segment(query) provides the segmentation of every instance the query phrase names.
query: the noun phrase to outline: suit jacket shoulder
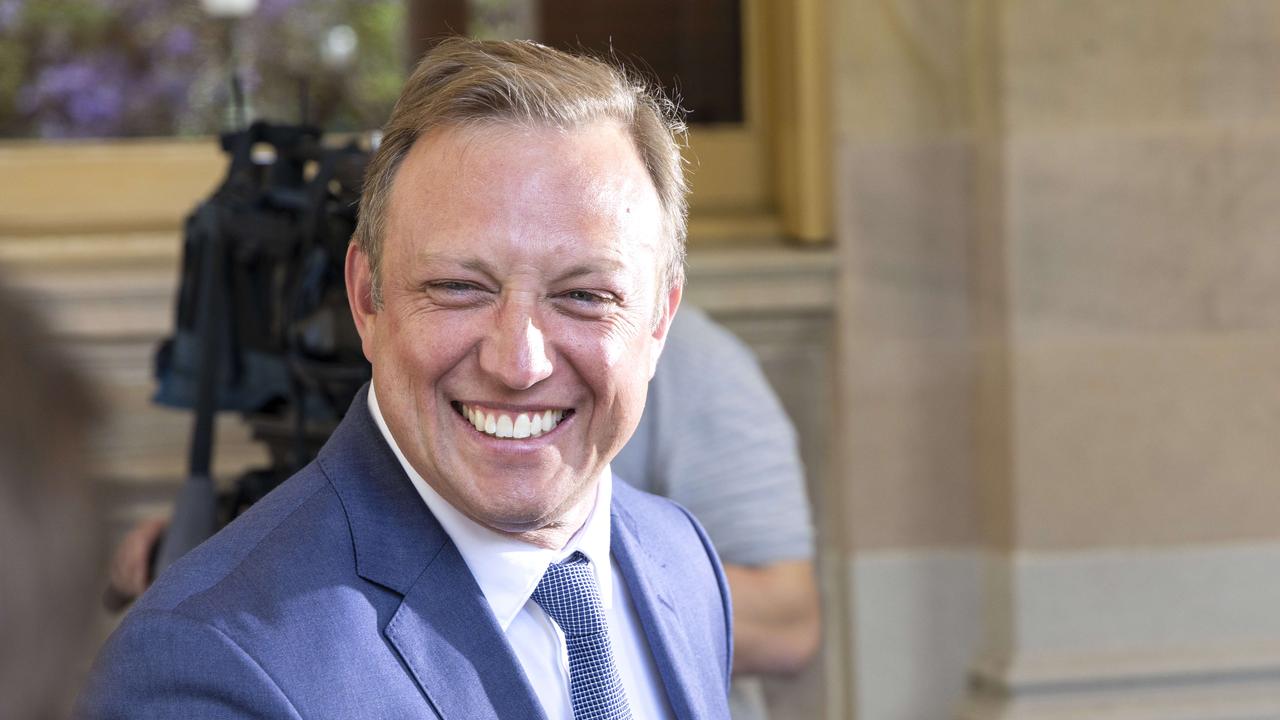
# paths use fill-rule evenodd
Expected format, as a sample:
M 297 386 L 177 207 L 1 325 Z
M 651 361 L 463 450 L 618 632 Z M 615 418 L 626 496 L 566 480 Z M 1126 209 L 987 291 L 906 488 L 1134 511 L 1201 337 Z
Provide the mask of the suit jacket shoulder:
M 169 568 L 127 616 L 99 656 L 76 713 L 83 717 L 393 717 L 409 708 L 418 716 L 431 717 L 421 689 L 404 670 L 401 657 L 382 634 L 402 603 L 403 595 L 381 584 L 362 580 L 357 570 L 357 553 L 342 496 L 317 462 L 282 485 L 222 531 Z M 433 551 L 431 539 L 420 533 L 419 556 Z M 445 539 L 433 543 L 437 554 Z

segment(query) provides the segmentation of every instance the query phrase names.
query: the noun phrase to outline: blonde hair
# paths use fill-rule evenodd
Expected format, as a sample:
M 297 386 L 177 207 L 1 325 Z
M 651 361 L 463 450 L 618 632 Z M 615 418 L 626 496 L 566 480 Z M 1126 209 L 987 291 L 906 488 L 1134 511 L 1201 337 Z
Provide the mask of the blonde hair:
M 662 241 L 659 247 L 660 279 L 666 290 L 683 285 L 688 192 L 680 149 L 685 131 L 681 110 L 658 90 L 619 67 L 597 59 L 573 55 L 529 41 L 483 41 L 454 37 L 442 41 L 422 58 L 405 85 L 383 133 L 382 140 L 366 172 L 354 242 L 367 257 L 373 278 L 372 293 L 375 307 L 381 306 L 380 268 L 387 213 L 395 174 L 418 138 L 435 128 L 503 123 L 526 127 L 578 128 L 601 121 L 616 121 L 626 128 L 656 190 L 663 216 Z

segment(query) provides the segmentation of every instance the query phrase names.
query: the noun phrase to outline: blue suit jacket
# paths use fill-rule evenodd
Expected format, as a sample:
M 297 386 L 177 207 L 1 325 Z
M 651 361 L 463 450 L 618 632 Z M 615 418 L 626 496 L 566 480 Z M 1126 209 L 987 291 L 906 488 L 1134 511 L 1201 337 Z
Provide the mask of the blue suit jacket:
M 313 462 L 217 535 L 172 566 L 140 600 L 103 648 L 78 704 L 77 716 L 90 718 L 166 718 L 187 717 L 527 719 L 544 717 L 535 695 L 462 557 L 416 492 L 371 419 L 361 391 L 343 422 Z M 726 697 L 732 651 L 728 587 L 709 540 L 692 516 L 673 503 L 614 482 L 612 512 L 612 552 L 625 579 L 674 712 L 681 720 L 728 718 Z

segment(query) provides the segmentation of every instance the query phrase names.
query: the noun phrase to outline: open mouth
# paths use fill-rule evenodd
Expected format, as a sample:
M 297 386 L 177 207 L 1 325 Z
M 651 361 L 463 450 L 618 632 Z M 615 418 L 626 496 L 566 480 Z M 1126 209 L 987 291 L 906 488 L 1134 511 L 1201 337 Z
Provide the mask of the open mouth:
M 486 408 L 454 401 L 450 405 L 478 431 L 490 436 L 500 438 L 521 439 L 540 436 L 549 432 L 565 419 L 575 412 L 571 409 L 549 409 L 514 413 Z

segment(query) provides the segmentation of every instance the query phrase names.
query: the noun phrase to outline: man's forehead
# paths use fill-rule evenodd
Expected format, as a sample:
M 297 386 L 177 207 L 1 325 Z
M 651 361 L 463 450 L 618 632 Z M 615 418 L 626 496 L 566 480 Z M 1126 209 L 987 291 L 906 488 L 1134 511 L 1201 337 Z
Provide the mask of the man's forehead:
M 455 268 L 495 276 L 502 274 L 501 263 L 502 258 L 489 257 L 462 249 L 448 250 L 432 246 L 420 246 L 412 253 L 416 263 L 424 267 Z M 565 262 L 556 266 L 554 280 L 569 280 L 581 277 L 602 274 L 620 274 L 631 270 L 632 266 L 627 262 L 629 256 L 607 251 L 569 258 L 565 258 Z
M 612 136 L 611 145 L 618 150 L 631 150 L 639 156 L 634 140 L 624 124 L 611 118 L 602 118 L 575 125 L 560 125 L 547 122 L 520 122 L 498 118 L 491 118 L 459 123 L 442 123 L 431 128 L 419 135 L 409 154 L 431 152 L 463 158 L 498 145 L 523 144 L 539 138 L 554 138 L 569 142 L 608 131 Z
M 603 210 L 652 219 L 660 225 L 660 204 L 652 181 L 626 129 L 614 121 L 600 121 L 569 130 L 550 126 L 526 126 L 497 122 L 435 128 L 418 139 L 398 170 L 392 191 L 392 209 L 418 216 L 423 210 L 452 211 L 466 205 L 493 212 L 562 207 L 582 209 L 592 204 Z

